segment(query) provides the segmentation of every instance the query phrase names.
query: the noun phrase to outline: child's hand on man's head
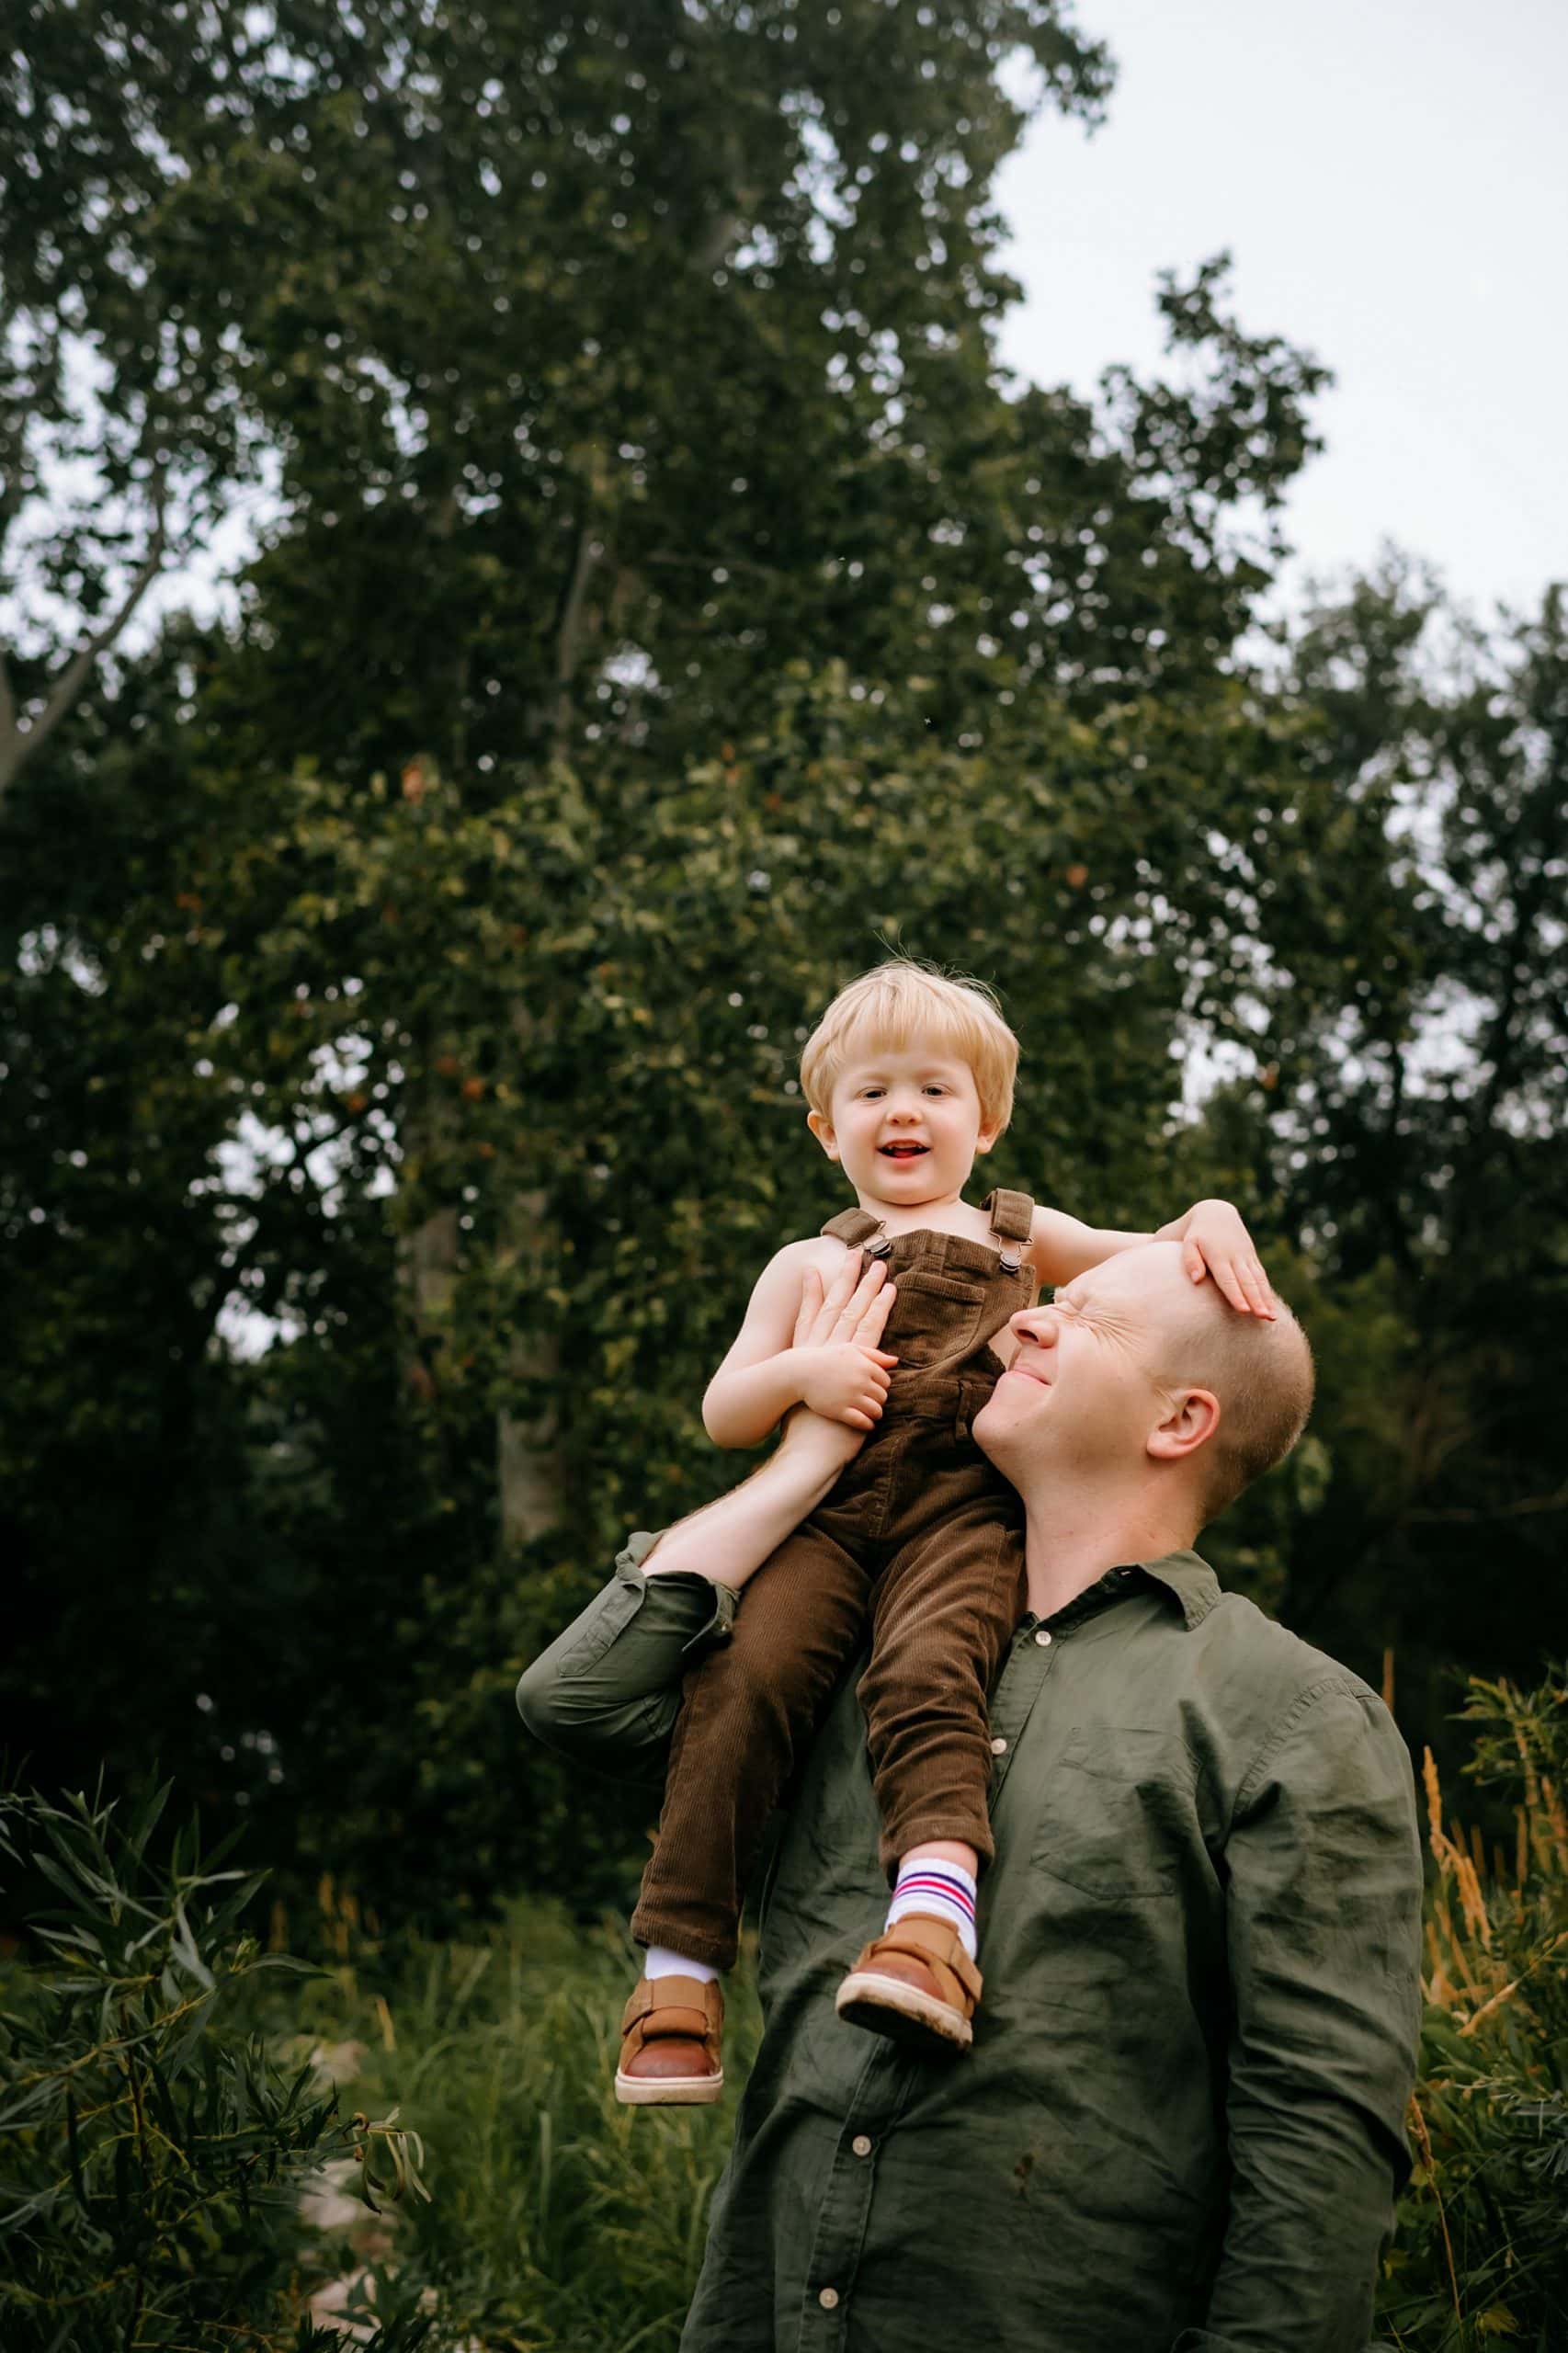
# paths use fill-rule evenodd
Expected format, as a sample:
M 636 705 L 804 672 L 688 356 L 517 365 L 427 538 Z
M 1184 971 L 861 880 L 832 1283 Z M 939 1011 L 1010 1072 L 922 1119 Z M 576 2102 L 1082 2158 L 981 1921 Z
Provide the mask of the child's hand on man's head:
M 1160 1237 L 1176 1239 L 1182 1244 L 1185 1267 L 1195 1282 L 1210 1275 L 1228 1302 L 1242 1313 L 1256 1313 L 1264 1320 L 1276 1320 L 1276 1299 L 1245 1224 L 1234 1205 L 1219 1199 L 1203 1199 L 1172 1226 L 1160 1230 Z

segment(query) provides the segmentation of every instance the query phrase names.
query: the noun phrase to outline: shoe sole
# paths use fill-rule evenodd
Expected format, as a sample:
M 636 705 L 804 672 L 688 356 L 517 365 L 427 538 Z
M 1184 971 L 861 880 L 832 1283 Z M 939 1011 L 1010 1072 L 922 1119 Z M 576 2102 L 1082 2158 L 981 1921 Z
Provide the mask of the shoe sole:
M 625 2075 L 618 2067 L 615 2078 L 615 2091 L 618 2103 L 629 2105 L 660 2105 L 709 2104 L 719 2100 L 723 2091 L 723 2073 L 696 2077 L 636 2077 Z
M 966 2049 L 973 2042 L 971 2022 L 949 2005 L 900 1979 L 882 1976 L 871 1970 L 848 1974 L 835 1995 L 835 2009 L 840 2018 L 898 2041 L 928 2047 L 933 2037 L 949 2048 Z

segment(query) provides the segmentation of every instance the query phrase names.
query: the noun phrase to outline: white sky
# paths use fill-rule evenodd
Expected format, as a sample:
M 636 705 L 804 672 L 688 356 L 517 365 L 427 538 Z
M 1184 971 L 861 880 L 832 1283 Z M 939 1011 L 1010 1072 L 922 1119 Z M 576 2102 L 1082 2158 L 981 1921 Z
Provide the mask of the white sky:
M 1051 115 L 1037 119 L 996 179 L 997 207 L 1016 233 L 1004 259 L 1027 293 L 1001 332 L 1000 357 L 1036 381 L 1089 392 L 1104 365 L 1124 359 L 1146 373 L 1160 364 L 1153 276 L 1231 249 L 1236 313 L 1247 333 L 1281 333 L 1334 369 L 1337 381 L 1313 410 L 1328 448 L 1301 476 L 1286 519 L 1298 556 L 1292 578 L 1369 564 L 1385 539 L 1434 561 L 1453 595 L 1485 617 L 1497 598 L 1531 609 L 1550 580 L 1568 578 L 1568 13 L 1562 0 L 1297 0 L 1288 7 L 1258 0 L 1077 0 L 1079 26 L 1108 42 L 1120 70 L 1105 126 L 1092 135 Z

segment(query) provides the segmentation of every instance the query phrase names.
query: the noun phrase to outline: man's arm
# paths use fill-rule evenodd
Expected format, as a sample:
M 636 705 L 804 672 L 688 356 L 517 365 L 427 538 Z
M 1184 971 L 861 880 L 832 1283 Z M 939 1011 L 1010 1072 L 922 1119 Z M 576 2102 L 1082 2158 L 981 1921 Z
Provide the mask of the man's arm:
M 1226 2110 L 1232 2195 L 1206 2327 L 1183 2335 L 1176 2353 L 1350 2353 L 1369 2341 L 1379 2252 L 1409 2165 L 1403 2123 L 1416 2070 L 1422 1870 L 1410 1757 L 1381 1701 L 1337 1676 L 1299 1699 L 1243 1783 L 1226 1850 L 1229 1961 L 1234 2006 Z
M 613 1578 L 524 1674 L 517 1689 L 517 1707 L 528 1729 L 551 1749 L 629 1779 L 660 1779 L 687 1666 L 702 1643 L 725 1639 L 744 1583 L 824 1496 L 863 1440 L 852 1427 L 798 1408 L 774 1454 L 741 1485 L 659 1535 L 635 1534 L 618 1560 Z M 877 1346 L 892 1299 L 879 1265 L 857 1279 L 856 1261 L 849 1257 L 824 1296 L 815 1274 L 808 1274 L 794 1331 L 798 1344 Z
M 705 1645 L 726 1639 L 744 1580 L 820 1501 L 835 1477 L 800 1446 L 792 1449 L 786 1443 L 741 1486 L 662 1535 L 633 1534 L 617 1561 L 614 1577 L 522 1676 L 516 1700 L 525 1724 L 547 1747 L 629 1779 L 661 1779 L 686 1670 Z

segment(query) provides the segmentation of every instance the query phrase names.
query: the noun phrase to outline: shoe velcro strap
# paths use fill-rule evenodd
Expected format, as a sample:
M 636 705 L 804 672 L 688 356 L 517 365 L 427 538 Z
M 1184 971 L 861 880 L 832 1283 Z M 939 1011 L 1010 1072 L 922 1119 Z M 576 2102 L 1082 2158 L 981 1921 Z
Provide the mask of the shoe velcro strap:
M 705 2011 L 668 2004 L 652 2012 L 642 2020 L 643 2040 L 670 2037 L 702 2040 L 710 2030 L 710 2021 Z
M 984 1982 L 975 1963 L 969 1955 L 956 1929 L 949 1923 L 926 1915 L 908 1914 L 873 1941 L 873 1951 L 903 1951 L 910 1957 L 924 1960 L 950 1971 L 972 2003 L 979 2003 Z
M 722 2002 L 716 1981 L 700 1981 L 676 1972 L 653 1981 L 642 1980 L 627 2002 L 620 2025 L 623 2035 L 642 2021 L 644 2040 L 657 2036 L 704 2037 L 720 2021 L 713 2014 Z M 710 1985 L 719 1999 L 710 2002 Z

